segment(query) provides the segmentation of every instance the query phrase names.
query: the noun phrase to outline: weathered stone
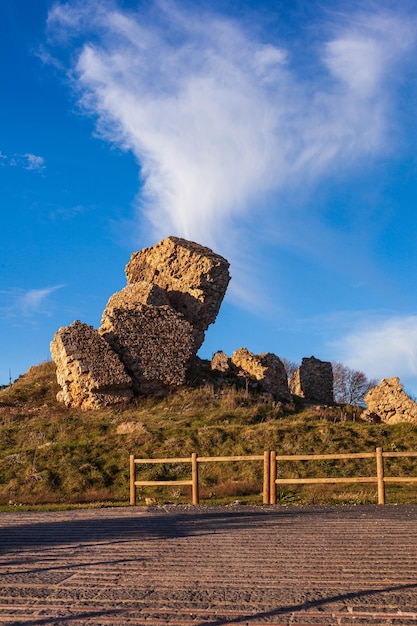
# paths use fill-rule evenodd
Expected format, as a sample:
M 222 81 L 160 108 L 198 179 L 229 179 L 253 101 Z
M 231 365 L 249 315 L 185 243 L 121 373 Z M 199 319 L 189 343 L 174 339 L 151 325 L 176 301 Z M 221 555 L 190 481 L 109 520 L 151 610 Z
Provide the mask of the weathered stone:
M 138 433 L 142 434 L 147 432 L 148 434 L 149 430 L 145 424 L 140 422 L 132 421 L 125 422 L 119 423 L 116 429 L 116 434 L 129 435 L 129 434 Z
M 184 384 L 189 364 L 196 351 L 193 329 L 186 320 L 169 306 L 154 306 L 143 304 L 137 304 L 133 309 L 118 308 L 112 309 L 107 307 L 102 319 L 102 325 L 98 331 L 120 357 L 132 379 L 135 393 L 154 395 L 165 393 L 172 387 L 176 387 Z
M 319 360 L 313 356 L 309 358 L 303 358 L 301 366 L 298 369 L 291 377 L 289 382 L 291 393 L 300 397 L 304 398 L 306 402 L 329 405 L 334 403 L 333 384 L 333 375 L 331 363 Z
M 286 402 L 291 402 L 292 398 L 288 386 L 288 381 L 285 367 L 279 357 L 272 353 L 269 353 L 256 355 L 250 352 L 245 348 L 241 348 L 233 353 L 231 360 L 232 364 L 238 369 L 238 375 L 257 380 L 259 389 L 264 392 L 269 393 L 276 399 Z
M 378 416 L 381 421 L 392 424 L 400 422 L 406 422 L 417 423 L 417 403 L 413 400 L 405 393 L 398 377 L 395 377 L 387 379 L 383 379 L 379 385 L 369 390 L 365 396 L 365 402 L 368 408 L 362 413 L 361 418 L 368 421 Z
M 57 398 L 68 406 L 81 408 L 83 410 L 92 409 L 127 401 L 133 397 L 132 382 L 117 354 L 111 348 L 93 327 L 76 321 L 69 326 L 60 328 L 54 336 L 51 346 L 51 353 L 57 368 L 57 379 L 62 389 Z
M 228 269 L 230 264 L 222 257 L 211 250 L 196 243 L 175 237 L 168 237 L 154 246 L 134 253 L 126 267 L 126 275 L 129 284 L 140 282 L 159 286 L 166 292 L 170 305 L 178 312 L 182 313 L 184 317 L 194 328 L 205 331 L 215 320 L 226 291 L 230 278 Z
M 381 419 L 377 414 L 367 410 L 364 410 L 361 414 L 360 416 L 361 420 L 374 424 L 380 424 L 382 420 Z
M 103 313 L 105 316 L 107 311 L 117 308 L 126 309 L 135 309 L 138 305 L 143 304 L 157 306 L 169 305 L 169 300 L 165 291 L 157 285 L 150 284 L 145 282 L 131 283 L 120 291 L 112 295 L 109 300 Z
M 102 321 L 112 316 L 113 309 L 123 309 L 126 311 L 143 311 L 142 304 L 149 305 L 156 307 L 168 306 L 176 313 L 174 309 L 170 306 L 167 293 L 160 286 L 141 282 L 128 284 L 125 288 L 111 296 L 103 312 Z M 204 338 L 204 331 L 193 327 L 192 330 L 194 344 L 196 353 L 203 342 Z M 180 357 L 180 351 L 177 356 Z M 183 315 L 179 316 L 183 319 Z
M 220 372 L 224 374 L 230 373 L 231 367 L 231 361 L 227 354 L 221 351 L 217 351 L 213 356 L 211 363 L 211 370 Z
M 132 391 L 136 394 L 164 394 L 168 389 L 184 384 L 187 371 L 204 339 L 204 332 L 215 319 L 230 279 L 227 261 L 207 248 L 183 239 L 169 237 L 154 246 L 133 254 L 126 268 L 128 285 L 109 299 L 102 318 L 102 324 L 98 332 L 82 324 L 83 332 L 74 344 L 78 347 L 91 344 L 88 365 L 85 357 L 80 367 L 69 370 L 64 349 L 54 338 L 53 359 L 62 363 L 66 374 L 61 371 L 57 381 L 64 387 L 60 397 L 67 403 L 85 408 L 96 408 L 117 402 L 117 389 L 121 389 L 121 398 L 131 397 Z M 113 385 L 112 378 L 117 363 L 129 383 L 126 388 L 120 374 L 116 372 Z M 106 371 L 102 356 L 106 351 L 106 361 L 110 364 Z M 83 379 L 84 374 L 88 375 L 88 383 Z

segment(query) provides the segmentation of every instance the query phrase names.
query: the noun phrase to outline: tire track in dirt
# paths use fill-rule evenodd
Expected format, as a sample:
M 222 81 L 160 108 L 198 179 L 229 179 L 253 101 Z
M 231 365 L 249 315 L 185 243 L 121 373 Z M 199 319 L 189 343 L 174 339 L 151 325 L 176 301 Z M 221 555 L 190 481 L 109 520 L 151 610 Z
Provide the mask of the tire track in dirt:
M 255 507 L 241 506 L 219 507 L 173 507 L 98 509 L 43 513 L 0 513 L 0 624 L 50 625 L 55 624 L 187 624 L 213 626 L 229 624 L 321 625 L 352 624 L 417 624 L 417 506 L 386 506 L 349 507 Z

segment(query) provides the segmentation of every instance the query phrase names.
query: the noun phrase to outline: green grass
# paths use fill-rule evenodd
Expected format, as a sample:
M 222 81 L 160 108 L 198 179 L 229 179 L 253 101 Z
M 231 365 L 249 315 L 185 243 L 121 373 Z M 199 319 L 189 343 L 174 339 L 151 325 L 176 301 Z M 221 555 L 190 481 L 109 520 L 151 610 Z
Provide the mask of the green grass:
M 273 448 L 280 454 L 304 454 L 372 451 L 379 445 L 386 451 L 417 450 L 417 424 L 374 425 L 361 421 L 359 407 L 302 408 L 289 412 L 269 398 L 251 395 L 244 390 L 227 389 L 219 390 L 210 385 L 198 388 L 184 388 L 163 399 L 143 398 L 128 408 L 85 412 L 67 408 L 56 401 L 57 386 L 54 365 L 48 362 L 32 368 L 9 388 L 0 392 L 0 510 L 24 510 L 30 507 L 104 506 L 126 504 L 129 497 L 129 454 L 139 457 L 183 457 L 195 452 L 203 456 L 256 455 Z M 238 500 L 244 503 L 262 503 L 263 462 L 200 464 L 201 503 L 224 504 Z M 365 484 L 291 486 L 278 489 L 278 502 L 282 504 L 356 504 L 376 502 L 376 486 Z M 279 472 L 281 477 L 375 475 L 375 460 L 280 463 Z M 139 504 L 148 499 L 156 502 L 189 503 L 190 487 L 138 488 Z M 177 479 L 189 477 L 189 464 L 144 465 L 139 476 L 144 479 Z M 387 502 L 417 503 L 417 487 L 391 484 L 387 488 Z M 387 474 L 417 476 L 417 462 L 413 459 L 387 459 Z M 120 427 L 127 424 L 136 428 L 126 434 L 120 434 Z

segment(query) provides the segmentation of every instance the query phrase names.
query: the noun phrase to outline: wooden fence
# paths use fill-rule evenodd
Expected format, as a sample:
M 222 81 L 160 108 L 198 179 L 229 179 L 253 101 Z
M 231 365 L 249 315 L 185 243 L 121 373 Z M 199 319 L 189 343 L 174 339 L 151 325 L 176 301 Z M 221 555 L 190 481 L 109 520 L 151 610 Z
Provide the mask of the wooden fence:
M 130 505 L 137 505 L 136 487 L 143 486 L 184 485 L 191 486 L 192 505 L 199 505 L 199 472 L 198 467 L 200 463 L 252 461 L 256 462 L 263 461 L 263 504 L 276 504 L 277 498 L 277 485 L 300 484 L 377 483 L 378 504 L 385 504 L 385 483 L 417 483 L 417 477 L 400 476 L 385 476 L 384 458 L 417 457 L 417 451 L 405 452 L 384 452 L 379 446 L 374 452 L 354 453 L 324 454 L 294 455 L 280 455 L 275 451 L 266 451 L 261 455 L 211 457 L 199 456 L 194 452 L 190 457 L 148 458 L 136 458 L 131 454 L 130 459 Z M 372 476 L 328 477 L 294 478 L 277 478 L 279 462 L 292 462 L 326 460 L 361 459 L 372 459 L 376 460 L 376 475 Z M 142 464 L 173 464 L 182 463 L 191 464 L 191 479 L 180 480 L 136 480 L 136 466 Z
M 263 500 L 265 504 L 269 503 L 269 487 L 270 475 L 269 471 L 270 463 L 270 452 L 266 451 L 263 455 L 211 457 L 198 456 L 196 453 L 192 453 L 191 457 L 148 459 L 136 459 L 133 454 L 130 457 L 130 505 L 136 505 L 136 486 L 143 486 L 178 485 L 190 485 L 192 493 L 192 502 L 195 506 L 199 504 L 199 474 L 198 467 L 199 463 L 225 462 L 238 461 L 264 461 L 264 472 L 263 483 L 264 487 Z M 191 463 L 191 478 L 188 480 L 177 480 L 173 481 L 159 480 L 154 481 L 144 480 L 136 480 L 136 465 L 150 463 L 164 464 L 173 463 Z

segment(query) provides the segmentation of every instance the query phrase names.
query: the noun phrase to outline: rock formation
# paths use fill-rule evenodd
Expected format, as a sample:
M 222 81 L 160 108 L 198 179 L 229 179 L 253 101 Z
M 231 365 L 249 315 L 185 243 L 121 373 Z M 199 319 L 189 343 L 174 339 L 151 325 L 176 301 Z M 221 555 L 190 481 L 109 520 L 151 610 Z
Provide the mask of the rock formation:
M 271 394 L 275 400 L 279 400 L 283 402 L 291 402 L 292 398 L 288 388 L 288 380 L 284 365 L 278 357 L 270 352 L 266 354 L 254 354 L 245 348 L 241 348 L 233 353 L 230 360 L 224 352 L 217 352 L 213 357 L 211 364 L 212 370 L 228 376 L 247 381 L 251 387 L 254 386 L 261 392 Z
M 204 339 L 205 331 L 215 320 L 230 279 L 228 262 L 208 248 L 176 237 L 169 237 L 153 246 L 134 253 L 126 267 L 127 286 L 111 296 L 102 315 L 101 327 L 97 330 L 78 321 L 57 331 L 51 344 L 51 353 L 57 367 L 57 379 L 62 389 L 58 395 L 65 404 L 83 409 L 99 408 L 128 401 L 136 395 L 159 395 L 183 384 L 203 368 L 203 362 L 195 356 Z M 256 355 L 241 347 L 229 358 L 224 352 L 216 352 L 211 363 L 207 362 L 208 370 L 219 384 L 247 385 L 252 389 L 269 394 L 277 401 L 292 403 L 285 366 L 275 354 L 269 353 Z M 329 404 L 333 403 L 333 381 L 331 364 L 313 358 L 305 359 L 292 381 L 292 392 L 311 402 Z
M 140 303 L 147 305 L 159 306 L 170 305 L 166 292 L 158 286 L 142 282 L 129 284 L 125 288 L 111 296 L 102 315 L 105 315 L 107 310 L 114 309 L 135 309 L 137 304 Z
M 51 345 L 51 352 L 57 367 L 57 379 L 62 388 L 59 398 L 69 406 L 76 406 L 83 409 L 96 408 L 131 398 L 135 394 L 163 394 L 170 388 L 184 384 L 187 370 L 204 339 L 204 331 L 216 318 L 230 278 L 227 261 L 209 249 L 198 244 L 174 237 L 169 237 L 154 246 L 133 254 L 126 268 L 128 285 L 110 298 L 103 313 L 101 326 L 98 331 L 79 322 L 60 329 L 55 335 Z
M 304 398 L 305 402 L 327 405 L 334 404 L 332 363 L 319 360 L 313 356 L 309 358 L 303 358 L 301 366 L 298 369 L 291 377 L 290 382 L 290 390 L 295 395 Z
M 217 351 L 213 356 L 211 362 L 211 370 L 224 374 L 230 374 L 232 365 L 230 359 L 227 354 L 222 351 Z
M 75 321 L 74 323 L 57 331 L 51 344 L 51 353 L 57 368 L 57 379 L 62 389 L 58 394 L 58 399 L 69 406 L 76 406 L 86 410 L 119 403 L 123 400 L 128 401 L 133 397 L 132 382 L 119 357 L 93 327 Z
M 394 377 L 387 379 L 383 379 L 379 385 L 371 389 L 365 396 L 365 401 L 367 408 L 362 414 L 362 419 L 373 421 L 381 421 L 392 424 L 400 422 L 408 422 L 417 423 L 417 403 L 413 400 L 405 393 L 398 377 Z
M 112 308 L 106 307 L 99 332 L 120 357 L 133 381 L 133 389 L 136 394 L 156 395 L 163 394 L 171 387 L 179 386 L 185 383 L 187 370 L 190 360 L 197 352 L 192 326 L 169 306 L 155 306 L 138 303 L 134 309 Z
M 126 274 L 129 285 L 136 284 L 159 286 L 164 292 L 172 309 L 183 315 L 195 330 L 205 331 L 215 320 L 228 285 L 230 278 L 228 270 L 229 264 L 224 258 L 216 254 L 209 249 L 198 244 L 174 237 L 169 237 L 154 246 L 132 254 L 131 258 L 126 267 Z M 204 333 L 195 336 L 201 341 L 200 346 L 204 338 Z

